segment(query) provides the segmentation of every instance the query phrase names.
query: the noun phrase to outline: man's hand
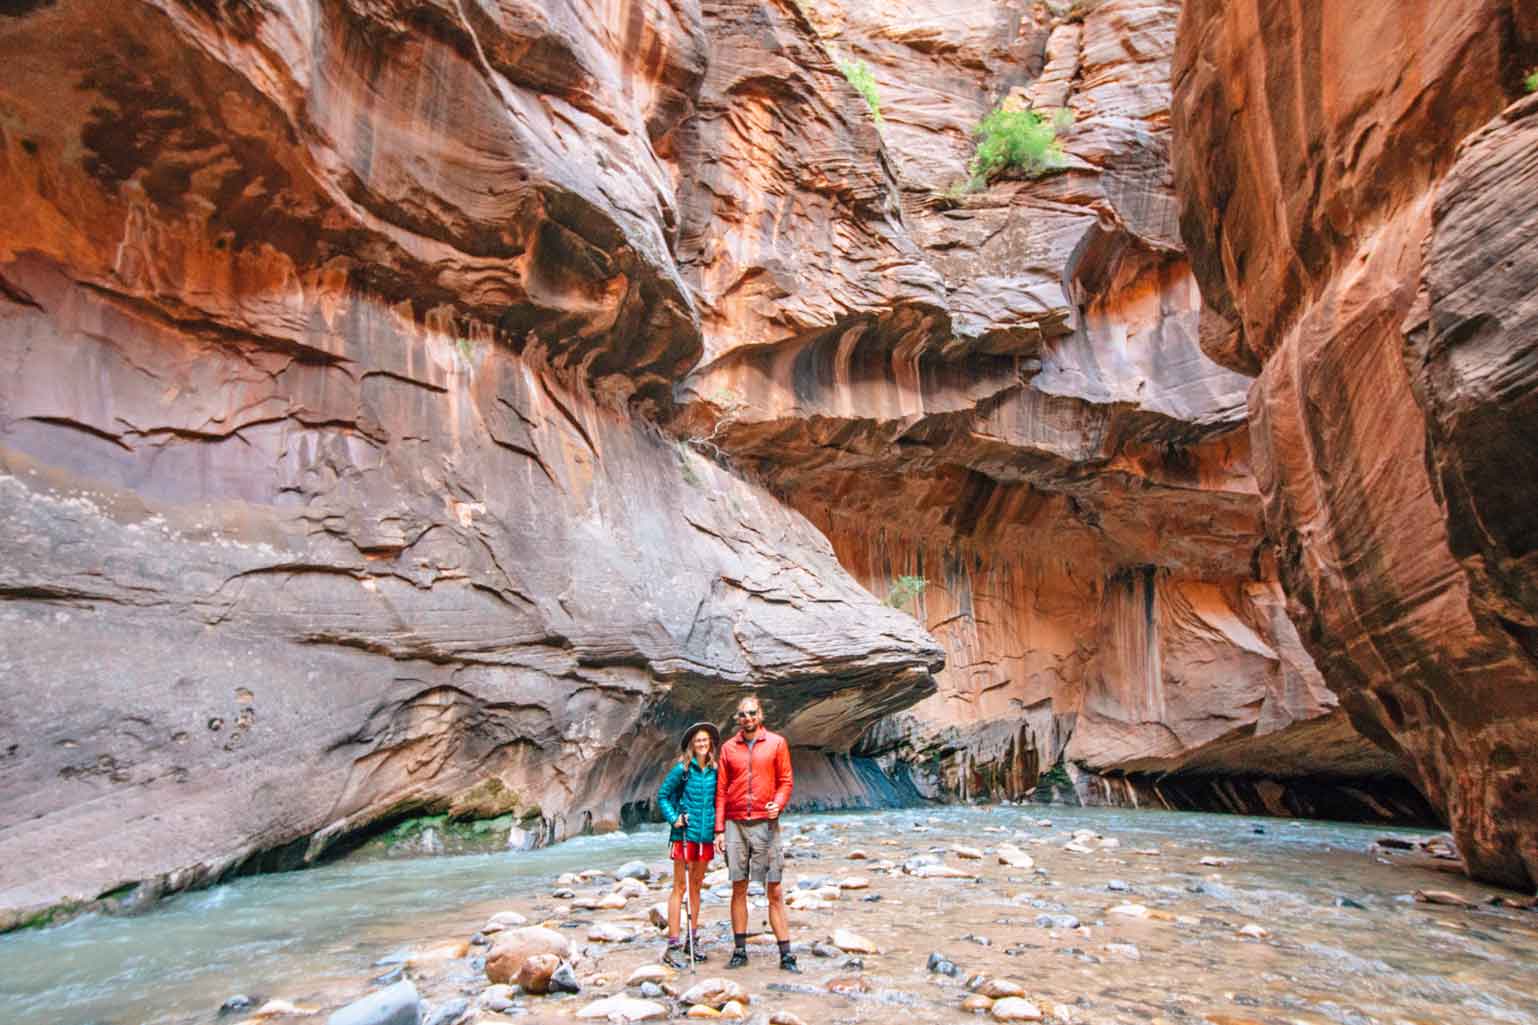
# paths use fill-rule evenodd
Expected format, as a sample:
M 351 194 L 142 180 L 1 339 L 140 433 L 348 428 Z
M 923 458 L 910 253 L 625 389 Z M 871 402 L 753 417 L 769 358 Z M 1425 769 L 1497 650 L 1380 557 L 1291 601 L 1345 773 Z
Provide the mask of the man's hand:
M 777 817 L 780 810 L 779 806 L 776 802 L 771 800 L 765 804 L 766 810 L 772 818 Z
M 722 846 L 724 843 L 724 831 L 716 831 L 714 842 L 717 846 Z

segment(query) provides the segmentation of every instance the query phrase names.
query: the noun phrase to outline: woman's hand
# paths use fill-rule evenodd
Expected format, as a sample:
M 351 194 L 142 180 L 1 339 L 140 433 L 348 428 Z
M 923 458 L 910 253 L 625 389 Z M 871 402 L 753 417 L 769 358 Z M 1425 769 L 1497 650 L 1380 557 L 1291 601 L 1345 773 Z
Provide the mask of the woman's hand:
M 681 813 L 678 818 L 673 824 L 675 827 L 682 828 L 687 826 L 688 818 L 687 813 Z

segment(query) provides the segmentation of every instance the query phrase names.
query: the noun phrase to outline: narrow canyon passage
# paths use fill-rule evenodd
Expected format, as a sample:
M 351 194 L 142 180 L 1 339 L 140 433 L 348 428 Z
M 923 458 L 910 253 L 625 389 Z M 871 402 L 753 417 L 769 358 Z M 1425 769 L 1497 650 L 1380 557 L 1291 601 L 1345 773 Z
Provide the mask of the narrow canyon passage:
M 311 0 L 20 0 L 0 11 L 0 598 L 0 1005 L 38 1023 L 328 1020 L 329 1025 L 496 1025 L 505 1021 L 741 1017 L 759 1025 L 990 1018 L 1070 1025 L 1393 1025 L 1450 1020 L 1530 1023 L 1538 839 L 1538 4 L 1516 0 Z M 685 726 L 737 727 L 746 697 L 796 768 L 787 821 L 795 934 L 785 963 L 694 994 L 656 961 L 658 878 L 562 877 L 661 857 L 662 780 L 678 772 L 705 818 L 705 763 L 674 769 Z M 724 961 L 719 875 L 710 877 L 714 965 Z M 780 814 L 748 787 L 748 829 Z M 1367 843 L 1402 829 L 1416 858 Z

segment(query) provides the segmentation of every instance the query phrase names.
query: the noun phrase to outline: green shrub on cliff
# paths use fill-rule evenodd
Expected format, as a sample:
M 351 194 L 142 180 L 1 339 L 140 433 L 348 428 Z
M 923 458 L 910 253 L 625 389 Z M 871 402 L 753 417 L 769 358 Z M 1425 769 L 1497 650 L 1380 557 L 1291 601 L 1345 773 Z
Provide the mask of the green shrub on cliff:
M 927 579 L 919 576 L 899 576 L 892 586 L 884 603 L 892 608 L 901 609 L 923 592 L 927 585 Z
M 839 61 L 839 68 L 853 88 L 863 97 L 871 113 L 873 120 L 878 127 L 883 123 L 877 86 L 869 65 L 863 60 Z
M 1534 68 L 1524 80 L 1525 92 L 1532 93 L 1538 92 L 1538 68 Z
M 1057 139 L 1057 132 L 1072 121 L 1072 111 L 1062 110 L 1048 116 L 1031 109 L 1011 110 L 995 107 L 973 130 L 979 142 L 969 168 L 972 188 L 984 188 L 991 179 L 1006 171 L 1013 170 L 1034 178 L 1062 165 L 1065 156 Z

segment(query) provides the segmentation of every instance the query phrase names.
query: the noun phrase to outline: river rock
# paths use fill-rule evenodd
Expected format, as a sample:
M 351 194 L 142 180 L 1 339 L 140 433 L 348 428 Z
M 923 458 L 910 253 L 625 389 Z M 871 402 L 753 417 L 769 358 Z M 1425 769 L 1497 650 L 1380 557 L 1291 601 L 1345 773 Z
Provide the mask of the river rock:
M 855 994 L 862 994 L 870 991 L 871 986 L 861 975 L 836 977 L 828 982 L 825 987 L 829 992 L 846 995 Z
M 326 1025 L 421 1025 L 421 1000 L 415 987 L 410 981 L 403 981 L 345 1006 L 328 1017 Z
M 228 997 L 220 1006 L 219 1011 L 220 1016 L 248 1010 L 254 1005 L 255 1001 L 252 997 L 242 994 Z
M 296 1016 L 309 1016 L 315 1013 L 315 1008 L 303 1007 L 286 1000 L 275 999 L 265 1002 L 255 1013 L 256 1018 L 266 1018 Z
M 976 879 L 975 873 L 943 864 L 919 864 L 908 870 L 908 873 L 916 878 L 929 879 Z
M 432 1009 L 423 1020 L 423 1025 L 456 1025 L 465 1019 L 472 1009 L 472 1004 L 470 1000 L 465 998 L 454 998 Z
M 618 995 L 604 998 L 588 1005 L 577 1012 L 576 1018 L 587 1020 L 601 1019 L 617 1023 L 626 1023 L 667 1017 L 668 1011 L 663 1004 L 653 1001 Z
M 490 917 L 480 931 L 488 936 L 512 928 L 521 927 L 529 924 L 526 916 L 516 911 L 507 910 L 496 913 Z
M 1245 925 L 1238 930 L 1239 934 L 1249 937 L 1259 939 L 1269 936 L 1269 931 L 1263 927 L 1254 923 L 1250 923 Z
M 1103 947 L 1108 953 L 1133 961 L 1141 960 L 1141 954 L 1139 949 L 1136 945 L 1120 943 L 1108 943 Z
M 1008 979 L 992 978 L 987 978 L 973 988 L 975 992 L 996 1000 L 1008 997 L 1014 997 L 1023 996 L 1025 992 L 1024 986 Z
M 690 1006 L 685 1016 L 691 1019 L 719 1019 L 722 1013 L 717 1009 L 704 1004 L 696 1004 Z
M 960 974 L 960 968 L 951 960 L 936 950 L 930 954 L 927 963 L 927 970 L 933 973 L 954 977 Z
M 538 954 L 554 954 L 558 959 L 573 958 L 576 953 L 571 942 L 564 936 L 554 930 L 539 925 L 504 931 L 498 935 L 487 957 L 485 972 L 492 983 L 513 983 L 526 960 Z
M 951 849 L 954 854 L 962 859 L 971 860 L 981 860 L 984 856 L 983 851 L 974 847 L 959 845 L 954 845 Z
M 720 1018 L 724 1020 L 741 1020 L 747 1017 L 746 1009 L 742 1003 L 736 1000 L 732 1000 L 725 1003 L 720 1010 Z
M 788 1011 L 777 1011 L 768 1018 L 769 1025 L 806 1025 L 806 1023 L 796 1015 Z
M 999 864 L 1014 868 L 1029 869 L 1034 867 L 1034 860 L 1020 848 L 1011 844 L 1002 844 L 997 848 L 996 855 Z
M 550 977 L 549 988 L 550 992 L 579 993 L 582 987 L 576 976 L 573 966 L 568 962 L 563 962 Z
M 563 962 L 560 956 L 548 953 L 539 953 L 528 957 L 521 965 L 516 976 L 516 984 L 524 992 L 535 995 L 543 995 L 549 991 L 551 977 Z
M 672 978 L 674 974 L 673 970 L 661 964 L 645 964 L 638 967 L 631 972 L 626 981 L 626 986 L 633 986 L 648 982 L 659 983 Z
M 874 941 L 851 930 L 841 928 L 835 930 L 831 938 L 831 943 L 842 951 L 848 953 L 858 953 L 877 954 L 879 950 Z
M 745 989 L 739 984 L 728 979 L 717 977 L 710 977 L 699 982 L 684 992 L 680 997 L 681 1002 L 688 1004 L 703 1004 L 719 1010 L 728 1001 L 735 1000 L 742 1003 L 748 1002 L 749 998 Z
M 590 927 L 587 933 L 587 939 L 594 942 L 611 943 L 620 943 L 627 942 L 635 938 L 636 934 L 634 930 L 616 924 L 605 922 L 599 922 Z
M 1149 908 L 1143 905 L 1134 903 L 1125 903 L 1110 908 L 1108 914 L 1134 918 L 1148 918 L 1151 912 Z
M 1450 891 L 1430 890 L 1417 890 L 1413 892 L 1414 901 L 1470 909 L 1477 907 L 1476 903 Z
M 618 880 L 613 888 L 613 892 L 628 899 L 645 896 L 650 890 L 644 881 L 631 877 L 625 877 Z
M 637 860 L 628 862 L 619 867 L 615 874 L 619 879 L 634 879 L 643 881 L 651 879 L 651 869 L 644 862 Z
M 498 984 L 487 987 L 481 993 L 479 997 L 479 1004 L 486 1009 L 495 1012 L 501 1012 L 514 1005 L 518 991 L 514 986 Z
M 1044 1014 L 1038 1005 L 1021 997 L 1008 997 L 994 1002 L 989 1011 L 994 1019 L 1000 1021 L 1040 1021 Z
M 627 899 L 622 893 L 610 893 L 580 896 L 572 901 L 572 907 L 587 910 L 614 910 L 623 909 L 627 903 Z
M 985 1012 L 991 1009 L 995 1000 L 986 996 L 978 994 L 973 994 L 964 999 L 961 1006 L 962 1010 L 974 1013 Z
M 842 957 L 843 951 L 829 943 L 818 941 L 813 944 L 811 949 L 814 956 L 821 958 Z
M 866 889 L 870 886 L 870 882 L 868 878 L 863 876 L 851 876 L 836 881 L 836 886 L 838 890 L 859 890 Z
M 1090 854 L 1094 853 L 1094 849 L 1076 840 L 1064 845 L 1062 849 L 1068 852 L 1078 854 Z

